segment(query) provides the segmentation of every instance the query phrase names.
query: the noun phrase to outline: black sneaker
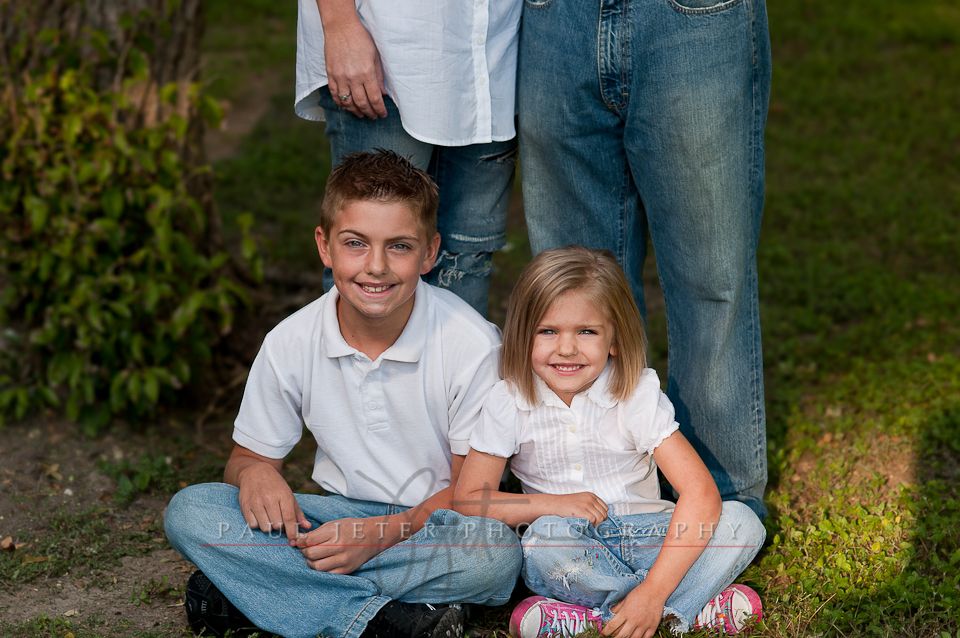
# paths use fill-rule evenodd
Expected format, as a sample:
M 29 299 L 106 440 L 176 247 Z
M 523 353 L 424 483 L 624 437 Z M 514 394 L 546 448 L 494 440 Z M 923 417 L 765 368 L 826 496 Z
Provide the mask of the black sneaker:
M 399 601 L 390 601 L 371 619 L 362 635 L 362 638 L 462 638 L 464 631 L 464 613 L 460 605 L 432 605 L 420 603 L 406 603 Z
M 259 629 L 243 615 L 217 588 L 199 569 L 188 580 L 185 597 L 185 606 L 188 623 L 196 635 L 221 637 L 228 631 L 232 631 L 234 636 L 245 636 Z

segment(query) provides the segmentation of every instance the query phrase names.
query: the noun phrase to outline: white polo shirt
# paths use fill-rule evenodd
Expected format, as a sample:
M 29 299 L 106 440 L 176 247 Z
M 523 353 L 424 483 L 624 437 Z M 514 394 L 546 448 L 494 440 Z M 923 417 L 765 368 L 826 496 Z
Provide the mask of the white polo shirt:
M 522 0 L 356 0 L 358 15 L 378 48 L 383 68 L 386 92 L 398 106 L 403 127 L 411 136 L 425 143 L 452 146 L 511 140 L 516 134 L 514 125 L 517 53 Z M 327 85 L 323 29 L 316 0 L 299 0 L 297 47 L 295 110 L 300 117 L 311 120 L 323 120 L 316 93 Z
M 662 391 L 655 370 L 645 369 L 633 394 L 626 401 L 617 401 L 607 390 L 612 368 L 608 366 L 589 389 L 575 395 L 569 407 L 536 376 L 537 402 L 530 405 L 510 383 L 502 380 L 494 387 L 484 404 L 482 419 L 469 440 L 472 449 L 510 459 L 511 471 L 518 477 L 525 493 L 567 494 L 586 491 L 593 492 L 607 504 L 614 515 L 672 511 L 674 503 L 660 498 L 659 481 L 652 452 L 678 428 L 672 404 Z
M 338 292 L 332 290 L 278 324 L 266 337 L 249 374 L 233 435 L 234 442 L 268 458 L 283 458 L 301 438 L 304 424 L 319 443 L 312 478 L 329 492 L 363 500 L 414 506 L 450 484 L 451 454 L 466 455 L 472 430 L 479 421 L 482 402 L 498 379 L 499 331 L 454 294 L 420 282 L 416 290 L 414 307 L 405 328 L 394 344 L 373 361 L 347 344 L 341 335 L 336 310 Z

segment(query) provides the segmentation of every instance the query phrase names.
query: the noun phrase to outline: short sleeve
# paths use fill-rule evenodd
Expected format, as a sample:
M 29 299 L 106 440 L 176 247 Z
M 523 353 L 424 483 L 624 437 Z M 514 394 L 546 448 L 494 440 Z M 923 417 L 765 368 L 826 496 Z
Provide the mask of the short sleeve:
M 661 390 L 658 376 L 653 369 L 645 369 L 635 391 L 627 400 L 624 406 L 623 426 L 639 451 L 651 453 L 668 437 L 680 428 L 675 418 L 675 411 L 671 401 Z
M 507 381 L 501 381 L 491 391 L 484 402 L 479 425 L 475 428 L 470 438 L 470 447 L 478 451 L 504 458 L 509 458 L 519 452 L 519 411 Z
M 500 347 L 498 342 L 490 346 L 484 356 L 475 358 L 475 363 L 471 366 L 468 361 L 460 360 L 456 376 L 458 380 L 448 411 L 449 427 L 448 437 L 451 453 L 458 455 L 466 455 L 469 450 L 469 444 L 471 433 L 480 421 L 481 409 L 491 389 L 499 380 L 498 372 Z
M 260 455 L 277 459 L 285 457 L 301 438 L 303 427 L 301 411 L 302 401 L 302 392 L 297 381 L 289 371 L 299 369 L 293 362 L 284 361 L 287 357 L 268 334 L 250 370 L 239 412 L 235 422 L 233 440 L 238 444 Z

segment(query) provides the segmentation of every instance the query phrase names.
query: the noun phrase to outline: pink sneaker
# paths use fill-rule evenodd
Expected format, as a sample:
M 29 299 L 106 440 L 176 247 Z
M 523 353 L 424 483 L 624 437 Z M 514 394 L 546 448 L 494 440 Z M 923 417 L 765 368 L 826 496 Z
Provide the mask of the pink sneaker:
M 758 594 L 748 586 L 740 584 L 733 584 L 722 591 L 707 604 L 695 619 L 694 628 L 704 628 L 718 630 L 728 634 L 736 634 L 743 630 L 751 619 L 762 619 L 762 605 Z
M 599 631 L 602 627 L 602 620 L 598 611 L 581 606 L 563 602 L 541 596 L 535 596 L 524 599 L 513 611 L 510 618 L 509 633 L 515 638 L 570 638 L 592 627 Z

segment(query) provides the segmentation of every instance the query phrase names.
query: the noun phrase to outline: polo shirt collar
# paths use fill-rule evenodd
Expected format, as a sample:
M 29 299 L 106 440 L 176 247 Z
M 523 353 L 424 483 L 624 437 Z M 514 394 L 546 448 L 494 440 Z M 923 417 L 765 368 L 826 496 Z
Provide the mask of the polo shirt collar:
M 388 349 L 383 352 L 380 358 L 402 362 L 418 362 L 424 350 L 428 329 L 427 324 L 429 316 L 427 296 L 431 293 L 427 284 L 420 279 L 415 292 L 414 305 L 411 314 L 400 336 Z M 347 343 L 342 335 L 337 317 L 337 302 L 340 296 L 335 286 L 325 297 L 321 315 L 322 336 L 321 341 L 323 354 L 331 358 L 355 355 L 358 351 Z
M 534 384 L 536 399 L 534 403 L 528 402 L 519 392 L 515 392 L 515 403 L 520 410 L 531 411 L 541 406 L 557 407 L 567 409 L 569 408 L 547 385 L 542 379 L 534 374 Z M 612 376 L 612 365 L 608 363 L 598 377 L 583 396 L 602 408 L 610 408 L 617 404 L 617 399 L 611 395 L 609 387 Z

